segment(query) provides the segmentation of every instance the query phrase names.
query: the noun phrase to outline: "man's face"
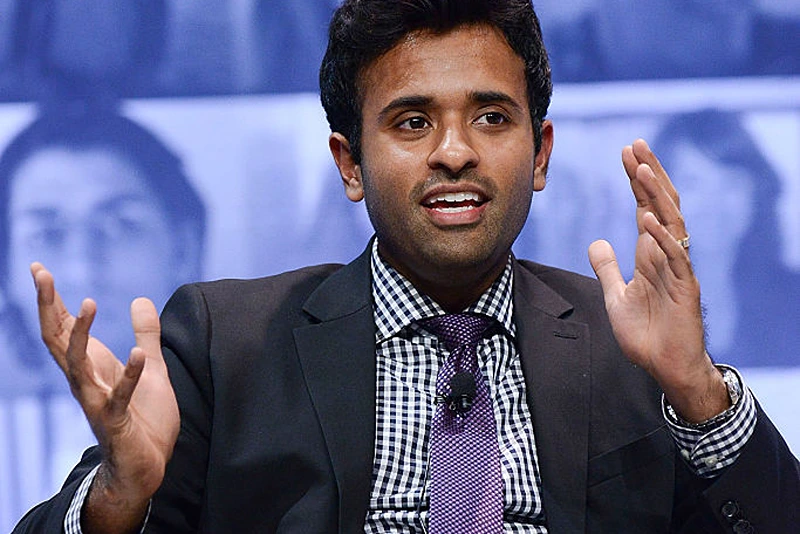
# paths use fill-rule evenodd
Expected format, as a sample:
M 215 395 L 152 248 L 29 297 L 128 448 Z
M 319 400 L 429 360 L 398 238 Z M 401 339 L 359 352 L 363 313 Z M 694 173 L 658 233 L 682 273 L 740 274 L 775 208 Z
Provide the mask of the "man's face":
M 127 357 L 132 342 L 128 309 L 130 301 L 137 296 L 148 295 L 161 305 L 174 287 L 180 268 L 173 259 L 178 248 L 165 213 L 135 167 L 111 152 L 101 149 L 75 151 L 53 148 L 36 153 L 21 165 L 13 177 L 10 194 L 10 202 L 9 291 L 11 298 L 21 306 L 28 325 L 34 332 L 39 328 L 32 282 L 27 268 L 32 261 L 40 261 L 54 273 L 57 287 L 69 309 L 75 314 L 83 298 L 92 297 L 98 302 L 98 317 L 92 331 L 123 359 Z
M 441 35 L 424 32 L 413 33 L 368 67 L 361 77 L 362 98 L 362 163 L 356 166 L 332 135 L 331 145 L 351 200 L 365 199 L 383 257 L 422 290 L 432 287 L 490 283 L 504 267 L 509 249 L 526 220 L 533 190 L 541 189 L 552 142 L 552 126 L 545 123 L 543 148 L 537 158 L 534 152 L 534 137 L 529 110 L 523 60 L 512 51 L 500 32 L 488 26 L 464 26 Z

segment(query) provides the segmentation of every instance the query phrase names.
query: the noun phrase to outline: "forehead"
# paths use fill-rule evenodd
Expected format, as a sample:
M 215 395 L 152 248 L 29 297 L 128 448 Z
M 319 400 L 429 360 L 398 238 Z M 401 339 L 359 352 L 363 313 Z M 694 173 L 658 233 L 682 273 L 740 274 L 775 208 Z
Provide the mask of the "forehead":
M 123 198 L 133 199 L 137 198 L 146 199 L 153 196 L 139 170 L 124 157 L 108 149 L 102 148 L 93 148 L 76 150 L 64 148 L 48 148 L 35 153 L 26 159 L 14 173 L 11 185 L 10 196 L 12 207 L 51 206 L 67 209 L 71 206 L 81 205 L 86 206 L 97 205 Z
M 519 104 L 527 107 L 527 92 L 524 61 L 509 45 L 500 30 L 492 26 L 481 24 L 460 26 L 443 34 L 425 30 L 409 33 L 394 47 L 366 67 L 361 76 L 362 102 L 365 113 L 370 105 L 375 106 L 405 94 L 418 94 L 442 98 L 473 93 L 477 91 L 502 91 L 520 100 Z

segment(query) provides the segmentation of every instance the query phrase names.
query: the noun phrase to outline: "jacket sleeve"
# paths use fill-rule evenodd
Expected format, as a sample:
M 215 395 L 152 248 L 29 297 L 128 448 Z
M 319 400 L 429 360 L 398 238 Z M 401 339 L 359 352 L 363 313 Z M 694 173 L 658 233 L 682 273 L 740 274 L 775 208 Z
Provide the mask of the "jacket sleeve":
M 677 458 L 676 496 L 672 531 L 684 533 L 710 532 L 715 533 L 763 533 L 786 534 L 797 532 L 800 517 L 800 464 L 761 407 L 757 406 L 757 423 L 753 434 L 741 452 L 739 458 L 718 477 L 710 481 L 696 477 L 681 459 Z
M 17 524 L 12 534 L 33 533 L 49 534 L 63 532 L 64 521 L 71 502 L 81 483 L 88 474 L 100 463 L 101 457 L 98 447 L 90 447 L 84 454 L 79 463 L 68 476 L 60 491 L 50 499 L 31 509 Z
M 146 532 L 188 533 L 196 531 L 201 517 L 208 458 L 208 440 L 210 432 L 213 397 L 208 359 L 209 323 L 207 309 L 202 292 L 195 286 L 184 286 L 175 293 L 166 306 L 161 318 L 162 336 L 162 348 L 171 381 L 177 397 L 181 419 L 179 436 L 161 486 L 154 496 Z M 32 509 L 15 527 L 13 534 L 34 533 L 51 534 L 63 531 L 64 520 L 72 500 L 82 481 L 103 460 L 99 447 L 91 447 L 83 456 L 80 462 L 69 475 L 61 490 L 55 496 Z

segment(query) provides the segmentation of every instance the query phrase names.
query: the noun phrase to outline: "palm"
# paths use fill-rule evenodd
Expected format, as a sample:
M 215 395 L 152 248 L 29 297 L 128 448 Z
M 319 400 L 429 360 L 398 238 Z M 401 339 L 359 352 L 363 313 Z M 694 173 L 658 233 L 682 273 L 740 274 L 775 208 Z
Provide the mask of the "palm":
M 697 330 L 700 315 L 699 292 L 695 278 L 681 279 L 672 272 L 663 253 L 649 234 L 642 234 L 638 240 L 634 275 L 621 292 L 613 294 L 607 301 L 607 309 L 614 333 L 621 347 L 630 359 L 653 374 L 658 370 L 682 371 L 675 363 L 682 361 L 683 352 L 702 352 L 702 332 Z M 695 343 L 689 343 L 687 349 L 687 340 L 694 339 Z
M 179 419 L 176 400 L 163 363 L 145 355 L 146 362 L 126 409 L 121 406 L 114 407 L 114 386 L 124 380 L 125 367 L 97 338 L 90 338 L 86 348 L 91 371 L 86 375 L 90 383 L 82 388 L 82 394 L 79 398 L 98 442 L 104 450 L 115 450 L 137 459 L 139 464 L 136 468 L 143 474 L 155 468 L 154 475 L 162 472 L 171 454 L 177 434 Z M 153 484 L 157 487 L 160 483 L 160 476 L 154 476 Z
M 104 344 L 88 334 L 95 312 L 95 304 L 85 300 L 77 317 L 70 315 L 54 288 L 52 276 L 39 265 L 34 265 L 33 270 L 39 291 L 40 320 L 43 339 L 69 381 L 73 394 L 80 403 L 104 453 L 114 466 L 122 466 L 114 475 L 126 480 L 135 480 L 141 493 L 153 493 L 161 483 L 164 467 L 171 454 L 179 428 L 178 407 L 161 353 L 159 319 L 152 301 L 138 298 L 131 306 L 131 314 L 137 346 L 131 352 L 128 364 L 124 365 Z
M 637 203 L 637 224 L 639 232 L 636 249 L 634 274 L 628 284 L 622 279 L 613 250 L 607 242 L 595 242 L 590 248 L 590 259 L 603 287 L 610 321 L 620 347 L 630 360 L 643 367 L 661 382 L 674 383 L 695 372 L 703 362 L 696 356 L 704 354 L 703 328 L 699 288 L 686 251 L 675 241 L 687 235 L 685 225 L 680 213 L 678 196 L 663 169 L 644 143 L 640 142 L 623 151 L 623 160 Z

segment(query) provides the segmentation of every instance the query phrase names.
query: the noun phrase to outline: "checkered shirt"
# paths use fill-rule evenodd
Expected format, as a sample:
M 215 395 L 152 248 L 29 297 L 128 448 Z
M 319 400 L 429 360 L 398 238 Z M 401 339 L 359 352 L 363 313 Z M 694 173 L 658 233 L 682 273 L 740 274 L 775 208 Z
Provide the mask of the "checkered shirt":
M 439 368 L 448 355 L 445 345 L 414 322 L 420 319 L 445 314 L 444 310 L 429 297 L 420 293 L 395 270 L 381 259 L 374 243 L 372 254 L 374 313 L 376 328 L 377 395 L 376 404 L 376 437 L 373 484 L 365 527 L 367 534 L 422 532 L 427 521 L 428 505 L 428 451 L 430 423 L 434 413 L 435 382 Z M 513 322 L 512 271 L 510 259 L 501 277 L 466 311 L 494 318 L 500 326 L 493 335 L 481 341 L 477 349 L 480 369 L 488 384 L 498 431 L 504 489 L 504 533 L 547 533 L 540 493 L 541 481 L 537 462 L 532 423 L 526 400 L 521 362 L 515 347 L 515 327 Z
M 435 337 L 415 324 L 418 319 L 446 313 L 432 299 L 420 293 L 401 275 L 381 259 L 374 241 L 372 252 L 373 289 L 377 363 L 376 436 L 373 484 L 365 526 L 365 534 L 423 532 L 427 522 L 428 456 L 428 436 L 434 409 L 435 381 L 440 364 L 447 358 L 446 348 Z M 515 329 L 513 321 L 513 273 L 510 259 L 501 277 L 467 311 L 493 317 L 501 327 L 493 336 L 482 341 L 478 348 L 479 366 L 488 383 L 498 430 L 504 486 L 504 533 L 546 533 L 545 516 L 540 496 L 541 484 L 531 418 L 527 404 L 520 358 L 515 348 Z M 700 476 L 712 477 L 734 462 L 755 428 L 756 412 L 754 399 L 737 372 L 744 394 L 737 405 L 735 414 L 721 425 L 704 433 L 683 426 L 670 415 L 664 402 L 664 415 L 682 456 Z M 96 467 L 82 482 L 64 519 L 64 533 L 80 534 L 80 512 L 96 471 Z
M 743 394 L 736 404 L 734 415 L 711 430 L 699 430 L 687 427 L 680 423 L 664 399 L 662 399 L 663 412 L 681 455 L 700 477 L 711 478 L 718 474 L 722 469 L 732 464 L 738 457 L 740 451 L 755 430 L 757 415 L 754 397 L 748 388 L 744 387 L 743 380 L 738 371 L 730 366 L 718 365 L 717 367 L 733 371 L 742 387 Z
M 423 532 L 427 522 L 428 450 L 430 423 L 434 413 L 435 380 L 440 366 L 447 356 L 446 347 L 437 343 L 437 338 L 415 324 L 417 320 L 446 313 L 433 300 L 417 291 L 403 276 L 382 260 L 374 242 L 372 252 L 373 288 L 377 367 L 376 436 L 373 484 L 365 527 L 366 534 Z M 531 418 L 526 401 L 525 386 L 520 359 L 515 347 L 515 329 L 513 321 L 513 272 L 510 259 L 502 276 L 467 311 L 495 318 L 502 327 L 499 333 L 482 341 L 478 348 L 479 366 L 488 383 L 498 429 L 504 485 L 504 533 L 547 533 L 541 497 L 541 483 Z M 667 417 L 668 425 L 684 458 L 700 476 L 713 477 L 734 461 L 754 430 L 756 414 L 752 393 L 746 387 L 735 414 L 721 426 L 702 433 L 685 427 Z

